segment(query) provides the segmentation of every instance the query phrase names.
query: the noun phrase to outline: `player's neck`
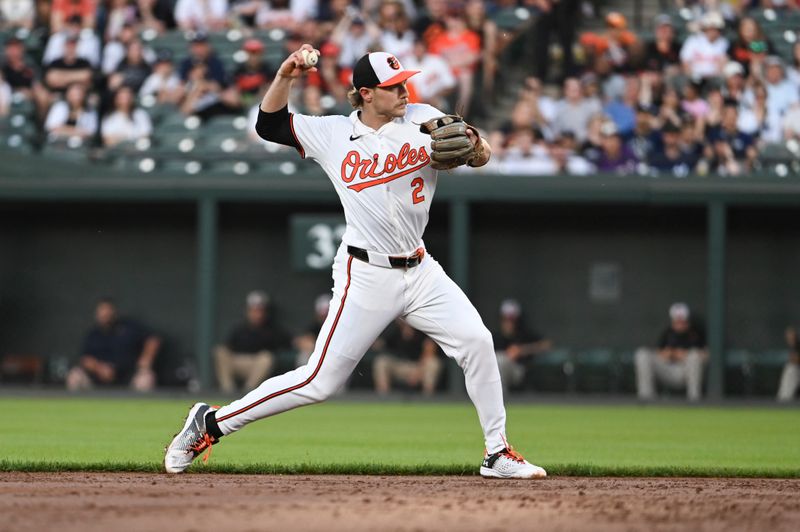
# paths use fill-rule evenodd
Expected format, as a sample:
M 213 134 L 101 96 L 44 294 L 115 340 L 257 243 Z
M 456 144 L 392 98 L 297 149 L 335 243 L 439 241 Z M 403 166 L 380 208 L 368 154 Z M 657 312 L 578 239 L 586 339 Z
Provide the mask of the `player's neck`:
M 359 114 L 359 120 L 367 126 L 375 130 L 377 130 L 386 124 L 394 120 L 394 116 L 387 114 L 381 114 L 376 112 L 371 108 L 362 108 Z

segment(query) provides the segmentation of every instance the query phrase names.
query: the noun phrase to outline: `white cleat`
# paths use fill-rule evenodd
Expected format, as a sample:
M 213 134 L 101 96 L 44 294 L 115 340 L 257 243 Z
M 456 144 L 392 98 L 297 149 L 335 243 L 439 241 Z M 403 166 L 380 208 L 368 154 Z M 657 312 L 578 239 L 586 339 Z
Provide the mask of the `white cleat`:
M 509 447 L 490 455 L 485 456 L 480 471 L 481 476 L 487 478 L 533 479 L 539 479 L 544 478 L 548 475 L 544 469 L 528 462 L 518 453 Z
M 166 449 L 164 464 L 167 473 L 182 473 L 191 465 L 192 461 L 206 449 L 210 449 L 211 445 L 219 440 L 207 433 L 205 417 L 208 412 L 214 410 L 206 403 L 196 403 L 190 410 L 183 427 L 175 436 Z

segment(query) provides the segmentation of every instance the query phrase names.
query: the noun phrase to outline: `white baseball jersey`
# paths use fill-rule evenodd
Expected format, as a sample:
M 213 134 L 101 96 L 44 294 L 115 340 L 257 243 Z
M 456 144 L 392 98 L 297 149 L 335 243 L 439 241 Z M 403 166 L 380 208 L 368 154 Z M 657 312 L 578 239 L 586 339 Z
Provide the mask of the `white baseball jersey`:
M 409 104 L 405 116 L 394 120 L 375 130 L 361 122 L 356 111 L 347 116 L 342 115 L 318 117 L 297 114 L 292 116 L 292 128 L 300 147 L 301 156 L 311 158 L 318 162 L 333 184 L 343 206 L 347 225 L 343 240 L 346 244 L 391 255 L 406 255 L 422 246 L 422 236 L 429 218 L 429 210 L 436 186 L 437 171 L 430 167 L 430 136 L 419 131 L 420 123 L 444 114 L 427 104 Z

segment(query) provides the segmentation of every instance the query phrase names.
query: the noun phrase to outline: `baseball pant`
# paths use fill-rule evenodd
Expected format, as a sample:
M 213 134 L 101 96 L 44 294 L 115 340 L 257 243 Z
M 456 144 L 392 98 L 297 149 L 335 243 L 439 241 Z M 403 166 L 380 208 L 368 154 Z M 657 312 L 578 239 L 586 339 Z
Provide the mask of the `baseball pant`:
M 800 365 L 789 362 L 785 365 L 782 373 L 777 398 L 780 401 L 791 401 L 800 385 Z
M 268 375 L 274 363 L 274 356 L 268 351 L 263 351 L 256 353 L 235 353 L 225 346 L 218 346 L 215 350 L 215 365 L 220 388 L 224 392 L 229 393 L 235 391 L 235 380 L 240 379 L 244 381 L 244 390 L 250 391 L 260 384 Z
M 635 363 L 638 398 L 648 400 L 655 398 L 655 385 L 656 381 L 675 389 L 686 389 L 688 399 L 694 401 L 699 400 L 701 396 L 704 357 L 701 351 L 693 349 L 688 351 L 686 358 L 680 362 L 670 362 L 663 359 L 655 349 L 641 348 L 635 353 Z
M 442 369 L 442 362 L 437 356 L 429 357 L 416 361 L 402 359 L 388 354 L 377 355 L 373 363 L 373 378 L 376 390 L 380 393 L 388 393 L 391 388 L 391 383 L 393 379 L 401 381 L 413 386 L 421 382 L 423 394 L 430 395 L 434 393 L 438 379 Z
M 427 335 L 439 345 L 447 356 L 453 358 L 464 371 L 468 394 L 476 408 L 484 436 L 486 449 L 490 454 L 505 447 L 505 412 L 500 378 L 490 333 L 483 323 L 477 311 L 462 291 L 446 274 L 436 260 L 427 254 L 418 266 L 411 268 L 384 268 L 361 261 L 347 254 L 345 244 L 339 250 L 333 264 L 333 296 L 328 316 L 317 339 L 314 351 L 306 365 L 267 380 L 242 398 L 217 410 L 216 419 L 220 430 L 226 435 L 241 429 L 248 423 L 298 407 L 324 401 L 343 385 L 364 354 L 383 330 L 397 317 L 402 316 L 409 325 Z

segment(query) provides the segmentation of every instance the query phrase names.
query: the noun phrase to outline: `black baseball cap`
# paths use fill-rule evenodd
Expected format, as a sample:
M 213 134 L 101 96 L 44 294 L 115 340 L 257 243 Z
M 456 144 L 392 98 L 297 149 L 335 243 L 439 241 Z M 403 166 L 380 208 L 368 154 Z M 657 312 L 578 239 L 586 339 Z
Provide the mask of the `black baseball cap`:
M 385 52 L 374 52 L 365 55 L 358 60 L 353 71 L 353 84 L 356 89 L 364 87 L 370 88 L 375 87 L 386 87 L 400 83 L 404 81 L 419 72 L 418 70 L 405 70 L 395 56 Z

